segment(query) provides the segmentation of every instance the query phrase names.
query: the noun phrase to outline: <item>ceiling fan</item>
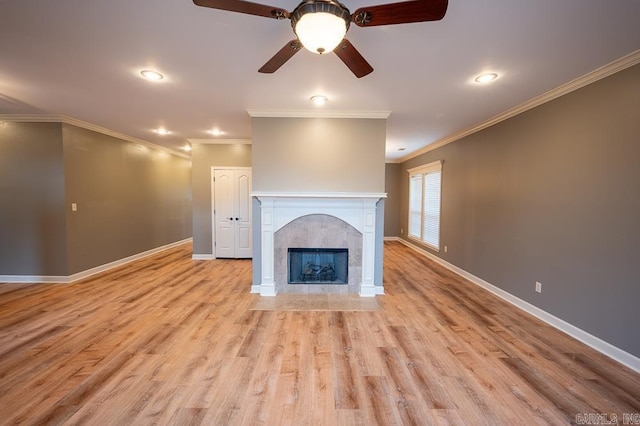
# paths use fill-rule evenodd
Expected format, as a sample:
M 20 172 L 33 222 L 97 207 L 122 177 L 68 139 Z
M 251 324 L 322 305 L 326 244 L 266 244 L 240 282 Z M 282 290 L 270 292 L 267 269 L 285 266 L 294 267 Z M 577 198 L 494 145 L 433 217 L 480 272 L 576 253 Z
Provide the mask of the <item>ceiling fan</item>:
M 414 0 L 359 8 L 352 15 L 343 4 L 336 0 L 303 0 L 292 12 L 276 7 L 240 0 L 192 0 L 199 6 L 248 14 L 281 20 L 290 19 L 293 30 L 297 37 L 290 41 L 258 70 L 262 73 L 273 73 L 297 53 L 303 47 L 315 53 L 322 54 L 333 51 L 358 78 L 365 76 L 374 71 L 371 66 L 349 41 L 344 37 L 351 22 L 361 27 L 441 20 L 444 16 L 448 6 L 448 0 Z

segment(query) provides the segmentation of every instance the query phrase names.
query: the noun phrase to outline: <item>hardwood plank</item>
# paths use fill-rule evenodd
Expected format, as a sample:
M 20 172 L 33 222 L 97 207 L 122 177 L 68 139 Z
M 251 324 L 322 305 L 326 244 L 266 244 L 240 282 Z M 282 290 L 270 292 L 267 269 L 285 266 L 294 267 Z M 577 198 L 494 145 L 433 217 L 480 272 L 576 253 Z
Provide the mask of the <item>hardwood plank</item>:
M 369 424 L 376 425 L 392 425 L 401 424 L 400 417 L 395 405 L 395 402 L 391 396 L 391 392 L 384 376 L 362 376 L 363 384 L 365 404 L 369 415 Z
M 403 425 L 420 425 L 423 419 L 427 417 L 428 407 L 422 402 L 414 382 L 412 381 L 401 356 L 396 348 L 389 348 L 383 347 L 378 349 L 381 357 L 385 365 L 386 375 L 391 393 L 395 398 L 396 407 Z
M 189 243 L 72 284 L 0 284 L 0 418 L 3 424 L 226 424 L 400 425 L 405 424 L 501 425 L 560 424 L 575 423 L 577 413 L 614 413 L 620 418 L 640 412 L 640 375 L 521 311 L 400 244 L 385 242 L 385 296 L 378 296 L 379 311 L 251 311 L 259 296 L 249 293 L 252 276 L 250 260 L 192 261 Z M 342 308 L 348 305 L 332 296 L 331 303 Z
M 335 405 L 336 409 L 358 409 L 360 405 L 356 379 L 351 340 L 346 322 L 346 315 L 342 312 L 333 312 L 330 317 L 329 326 L 332 336 L 332 358 L 334 366 L 334 383 Z
M 255 372 L 248 386 L 247 398 L 243 406 L 243 414 L 240 424 L 248 424 L 263 425 L 268 424 L 269 407 L 273 406 L 272 402 L 275 397 L 282 361 L 291 316 L 284 313 L 279 313 L 271 318 L 268 336 L 264 339 L 264 343 L 255 362 Z

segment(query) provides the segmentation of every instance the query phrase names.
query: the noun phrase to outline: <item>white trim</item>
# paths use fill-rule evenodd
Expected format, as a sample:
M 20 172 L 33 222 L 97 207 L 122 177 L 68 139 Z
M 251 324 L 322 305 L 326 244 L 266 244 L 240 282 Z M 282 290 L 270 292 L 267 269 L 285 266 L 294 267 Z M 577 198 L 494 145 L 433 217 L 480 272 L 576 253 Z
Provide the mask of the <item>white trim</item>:
M 211 166 L 211 174 L 210 178 L 211 192 L 211 215 L 212 237 L 212 255 L 211 259 L 216 259 L 216 232 L 215 213 L 214 215 L 215 207 L 215 170 L 251 170 L 252 172 L 252 167 L 243 166 L 235 167 L 215 166 Z M 253 217 L 252 219 L 252 225 L 253 227 Z
M 154 149 L 163 151 L 183 158 L 190 159 L 191 157 L 185 153 L 181 152 L 159 145 L 131 136 L 115 131 L 67 116 L 59 115 L 31 115 L 9 114 L 0 114 L 0 121 L 17 122 L 58 122 L 67 124 L 82 128 L 136 144 L 141 144 Z
M 118 260 L 71 275 L 69 282 L 73 282 L 108 270 L 132 262 L 158 253 L 193 241 L 191 237 L 183 240 L 172 243 L 143 252 Z
M 259 292 L 260 296 L 276 296 L 275 284 L 273 283 L 267 283 L 260 284 L 260 288 Z M 253 291 L 253 287 L 252 285 L 252 289 Z
M 383 239 L 385 241 L 400 241 L 400 237 L 396 236 L 384 236 Z
M 179 241 L 162 246 L 102 265 L 68 276 L 33 276 L 11 275 L 0 275 L 0 282 L 7 283 L 59 283 L 68 284 L 91 276 L 126 264 L 158 253 L 187 243 L 192 242 L 192 237 L 184 240 Z
M 399 239 L 401 243 L 436 262 L 473 283 L 485 289 L 504 300 L 541 320 L 607 356 L 615 360 L 637 372 L 640 372 L 640 358 L 633 355 L 549 313 L 537 307 L 462 269 L 403 239 Z
M 257 198 L 264 197 L 293 198 L 352 198 L 356 199 L 369 198 L 373 198 L 378 199 L 387 197 L 387 193 L 370 193 L 348 192 L 315 192 L 317 193 L 309 192 L 269 192 L 259 191 L 257 192 L 252 192 L 252 196 Z
M 53 283 L 66 284 L 70 282 L 69 277 L 65 276 L 43 276 L 21 275 L 0 275 L 0 283 Z
M 193 254 L 192 256 L 192 260 L 202 261 L 209 260 L 216 260 L 215 255 L 211 254 Z
M 210 144 L 231 145 L 248 145 L 252 144 L 251 139 L 225 139 L 219 138 L 221 139 L 199 138 L 187 138 L 187 141 L 192 144 L 202 144 L 206 145 Z
M 251 194 L 260 201 L 261 217 L 261 261 L 260 296 L 272 296 L 276 294 L 275 271 L 276 267 L 275 252 L 275 233 L 284 226 L 293 220 L 311 214 L 327 214 L 342 220 L 362 234 L 362 253 L 361 276 L 359 292 L 361 297 L 372 297 L 383 289 L 377 290 L 374 282 L 375 264 L 376 205 L 381 197 L 371 197 L 369 193 L 364 197 L 359 197 L 351 193 L 340 193 L 342 197 L 336 197 L 334 193 L 310 196 L 303 194 L 302 196 L 286 193 L 282 196 L 275 196 L 271 193 L 256 192 Z
M 426 164 L 409 169 L 407 171 L 410 175 L 419 174 L 425 174 L 440 171 L 442 172 L 443 160 L 438 160 Z
M 382 286 L 371 285 L 367 286 L 361 286 L 360 292 L 359 295 L 361 297 L 374 297 L 377 295 L 384 295 L 384 287 Z
M 258 118 L 349 118 L 372 119 L 387 119 L 391 113 L 391 111 L 359 111 L 322 110 L 271 110 L 249 109 L 246 111 L 251 117 Z
M 472 127 L 439 140 L 396 160 L 388 161 L 391 163 L 401 163 L 431 151 L 496 124 L 574 91 L 609 76 L 640 63 L 640 50 L 635 51 L 619 59 L 545 93 L 508 110 Z
M 359 295 L 361 297 L 375 297 L 377 292 L 376 293 L 376 289 L 374 285 L 361 285 Z
M 211 215 L 211 231 L 212 243 L 211 241 L 212 258 L 215 259 L 216 257 L 216 235 L 215 212 L 215 171 L 217 167 L 213 166 L 209 169 L 211 173 L 209 183 L 210 183 L 211 203 L 211 207 L 210 211 Z

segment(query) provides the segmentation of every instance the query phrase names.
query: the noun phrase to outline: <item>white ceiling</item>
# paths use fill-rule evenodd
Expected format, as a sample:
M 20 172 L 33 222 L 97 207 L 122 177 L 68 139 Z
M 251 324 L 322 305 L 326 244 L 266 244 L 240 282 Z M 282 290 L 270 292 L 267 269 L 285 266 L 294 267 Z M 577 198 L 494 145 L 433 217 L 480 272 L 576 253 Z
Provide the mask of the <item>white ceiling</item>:
M 474 127 L 514 107 L 640 49 L 640 0 L 451 0 L 443 21 L 363 28 L 352 25 L 346 36 L 375 69 L 370 75 L 358 80 L 334 54 L 321 56 L 301 51 L 274 74 L 261 74 L 256 71 L 294 36 L 289 22 L 198 7 L 189 0 L 0 0 L 0 114 L 62 115 L 173 149 L 180 149 L 188 139 L 213 138 L 205 132 L 213 127 L 223 129 L 225 139 L 251 139 L 251 120 L 246 110 L 313 110 L 309 97 L 317 93 L 329 96 L 325 110 L 390 112 L 387 128 L 387 161 L 396 161 L 421 148 Z M 489 86 L 470 83 L 475 75 L 485 71 L 496 71 L 501 77 Z M 161 72 L 167 77 L 157 84 L 143 80 L 137 73 L 150 67 Z M 344 0 L 349 10 L 386 1 Z M 293 10 L 297 0 L 269 0 L 267 4 Z M 151 130 L 165 126 L 172 135 L 158 136 Z

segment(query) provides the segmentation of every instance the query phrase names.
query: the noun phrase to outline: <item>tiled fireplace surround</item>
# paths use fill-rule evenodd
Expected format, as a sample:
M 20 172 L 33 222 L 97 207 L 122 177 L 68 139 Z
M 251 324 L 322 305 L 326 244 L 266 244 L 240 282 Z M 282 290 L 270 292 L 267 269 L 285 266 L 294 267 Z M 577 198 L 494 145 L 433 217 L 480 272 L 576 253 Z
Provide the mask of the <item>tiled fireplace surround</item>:
M 374 286 L 376 218 L 376 203 L 387 194 L 355 193 L 301 194 L 285 193 L 253 193 L 261 205 L 261 284 L 253 287 L 252 291 L 264 296 L 273 296 L 277 293 L 356 293 L 364 297 L 372 297 L 383 292 L 382 286 Z M 321 248 L 349 248 L 349 276 L 347 285 L 321 284 L 287 284 L 287 256 L 288 248 L 300 247 Z

